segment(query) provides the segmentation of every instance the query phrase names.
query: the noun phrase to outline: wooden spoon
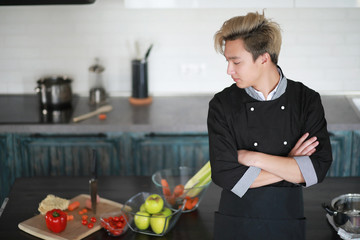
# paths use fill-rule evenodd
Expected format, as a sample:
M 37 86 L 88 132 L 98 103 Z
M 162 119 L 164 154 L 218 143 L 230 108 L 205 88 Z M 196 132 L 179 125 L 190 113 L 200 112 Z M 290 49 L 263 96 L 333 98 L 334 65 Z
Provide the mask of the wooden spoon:
M 90 112 L 86 114 L 81 115 L 77 117 L 75 117 L 73 118 L 73 122 L 78 122 L 92 117 L 99 114 L 107 112 L 109 112 L 114 108 L 110 105 L 107 105 L 103 106 L 99 108 L 94 111 Z

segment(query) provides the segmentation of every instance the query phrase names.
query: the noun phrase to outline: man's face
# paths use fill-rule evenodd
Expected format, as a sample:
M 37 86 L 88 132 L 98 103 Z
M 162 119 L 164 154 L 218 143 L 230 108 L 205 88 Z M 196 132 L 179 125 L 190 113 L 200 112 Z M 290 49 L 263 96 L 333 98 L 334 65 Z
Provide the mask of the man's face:
M 251 86 L 256 88 L 256 84 L 258 83 L 261 76 L 261 56 L 257 58 L 254 63 L 251 53 L 245 50 L 244 43 L 242 39 L 235 39 L 237 40 L 228 41 L 227 40 L 225 44 L 224 55 L 228 63 L 227 74 L 229 74 L 236 83 L 239 88 L 246 88 Z

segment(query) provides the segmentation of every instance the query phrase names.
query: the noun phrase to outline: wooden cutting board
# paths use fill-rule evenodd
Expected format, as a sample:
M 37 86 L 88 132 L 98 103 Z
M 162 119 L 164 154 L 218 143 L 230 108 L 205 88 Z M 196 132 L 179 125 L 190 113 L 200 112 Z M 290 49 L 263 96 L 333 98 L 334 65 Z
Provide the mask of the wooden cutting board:
M 74 220 L 68 221 L 66 229 L 60 233 L 55 233 L 49 230 L 46 225 L 45 220 L 45 216 L 40 214 L 22 222 L 17 225 L 22 230 L 32 235 L 42 239 L 51 240 L 79 240 L 101 229 L 100 220 L 100 216 L 105 213 L 116 211 L 120 211 L 123 206 L 122 204 L 109 200 L 101 198 L 99 203 L 97 203 L 97 211 L 96 216 L 90 209 L 86 214 L 90 218 L 95 216 L 97 220 L 94 224 L 94 227 L 90 229 L 86 226 L 82 224 L 81 216 L 78 212 L 84 208 L 86 199 L 90 199 L 90 196 L 85 194 L 81 194 L 70 200 L 70 203 L 74 201 L 80 201 L 80 206 L 72 212 L 67 210 L 65 211 L 74 216 Z

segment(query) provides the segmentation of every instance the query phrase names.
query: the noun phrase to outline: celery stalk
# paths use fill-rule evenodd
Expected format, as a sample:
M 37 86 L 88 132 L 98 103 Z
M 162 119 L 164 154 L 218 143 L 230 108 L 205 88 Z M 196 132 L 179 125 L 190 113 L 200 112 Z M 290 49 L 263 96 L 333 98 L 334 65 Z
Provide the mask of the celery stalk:
M 186 194 L 186 195 L 190 197 L 194 197 L 200 193 L 202 189 L 201 187 L 205 185 L 211 181 L 211 170 L 210 161 L 208 161 L 190 180 L 186 183 L 184 189 L 188 191 Z
M 206 185 L 207 184 L 211 181 L 211 172 L 207 175 L 208 176 L 201 181 L 203 182 L 198 183 L 195 187 L 186 193 L 186 196 L 193 198 L 197 196 L 203 189 L 202 186 Z
M 188 189 L 194 186 L 196 182 L 200 183 L 207 175 L 210 171 L 211 174 L 210 161 L 208 161 L 191 179 L 187 181 L 188 182 L 184 185 L 184 189 Z

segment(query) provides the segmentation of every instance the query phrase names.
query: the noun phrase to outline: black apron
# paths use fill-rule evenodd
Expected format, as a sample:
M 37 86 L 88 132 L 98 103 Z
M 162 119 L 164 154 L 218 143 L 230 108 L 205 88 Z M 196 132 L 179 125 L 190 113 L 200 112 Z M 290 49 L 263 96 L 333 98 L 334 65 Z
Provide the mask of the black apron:
M 303 212 L 303 204 L 302 191 L 301 187 L 263 187 L 255 189 L 249 189 L 247 193 L 241 198 L 234 194 L 230 191 L 224 190 L 222 192 L 219 211 L 215 212 L 214 239 L 230 240 L 230 239 L 253 240 L 263 239 L 270 240 L 305 240 L 305 220 Z
M 248 190 L 242 198 L 227 190 L 222 191 L 219 209 L 215 214 L 214 234 L 214 238 L 225 240 L 231 239 L 252 240 L 264 239 L 269 240 L 279 240 L 283 239 L 300 240 L 305 240 L 305 221 L 303 207 L 302 187 L 294 184 L 283 181 L 272 185 Z M 266 153 L 281 156 L 286 156 L 299 138 L 300 129 L 294 129 L 291 123 L 289 111 L 291 110 L 286 97 L 283 96 L 275 100 L 262 102 L 256 101 L 245 103 L 244 108 L 234 111 L 234 116 L 235 122 L 241 124 L 239 136 L 242 142 L 237 143 L 240 149 L 244 149 Z

